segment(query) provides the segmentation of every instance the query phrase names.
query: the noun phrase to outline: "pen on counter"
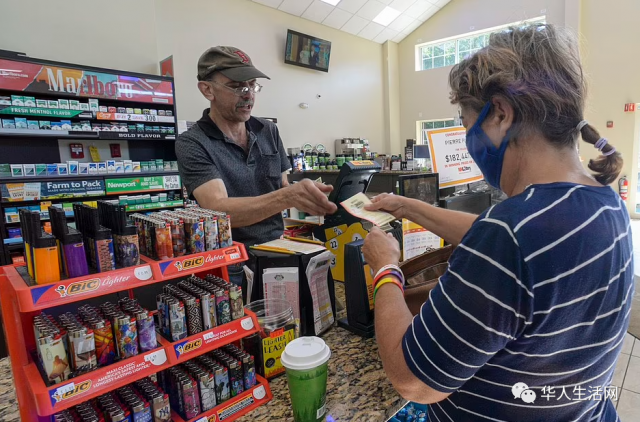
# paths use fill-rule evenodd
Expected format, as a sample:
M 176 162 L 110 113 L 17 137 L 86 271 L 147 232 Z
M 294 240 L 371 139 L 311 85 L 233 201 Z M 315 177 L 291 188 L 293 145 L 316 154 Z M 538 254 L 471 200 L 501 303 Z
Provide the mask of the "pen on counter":
M 325 244 L 319 241 L 309 239 L 292 237 L 293 236 L 284 236 L 285 239 L 298 242 L 307 243 L 318 245 L 323 245 Z
M 278 253 L 285 254 L 294 255 L 297 253 L 296 252 L 289 250 L 280 248 L 270 247 L 259 246 L 255 245 L 257 246 L 250 246 L 250 249 L 258 250 L 262 251 Z

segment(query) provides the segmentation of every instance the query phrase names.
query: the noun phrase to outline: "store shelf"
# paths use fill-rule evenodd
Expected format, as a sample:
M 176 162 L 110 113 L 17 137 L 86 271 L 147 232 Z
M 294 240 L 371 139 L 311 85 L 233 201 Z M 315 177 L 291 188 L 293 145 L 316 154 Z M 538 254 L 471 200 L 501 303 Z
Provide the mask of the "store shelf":
M 27 137 L 31 138 L 38 137 L 59 139 L 108 140 L 120 139 L 133 141 L 140 140 L 176 140 L 176 134 L 150 133 L 139 134 L 130 132 L 92 131 L 76 131 L 54 130 L 18 129 L 6 129 L 2 128 L 0 131 L 0 137 L 10 137 L 12 138 Z
M 172 279 L 231 265 L 246 261 L 248 257 L 246 250 L 242 244 L 234 242 L 233 246 L 226 248 L 198 253 L 160 261 L 155 261 L 146 257 L 141 257 L 141 259 L 150 264 L 153 272 L 154 279 L 158 281 Z
M 72 218 L 74 218 L 74 215 L 72 211 L 67 211 L 66 213 L 65 211 L 65 216 L 67 219 Z M 12 221 L 10 222 L 6 221 L 5 220 L 4 225 L 16 225 L 20 224 L 20 221 Z M 40 220 L 41 222 L 48 221 L 51 219 L 48 217 L 42 217 L 43 212 L 42 214 L 41 212 L 41 216 Z
M 179 175 L 178 171 L 159 171 L 154 172 L 119 173 L 108 173 L 79 175 L 57 176 L 20 177 L 0 177 L 0 183 L 34 182 L 62 181 L 66 180 L 87 179 L 97 179 L 135 177 L 165 176 L 172 175 Z
M 166 354 L 166 341 L 158 336 L 160 347 L 153 350 L 76 377 L 50 387 L 46 386 L 36 364 L 32 362 L 24 368 L 24 375 L 26 379 L 36 407 L 37 413 L 41 416 L 48 416 L 66 409 L 103 394 L 170 367 Z
M 243 245 L 235 242 L 232 247 L 200 253 L 162 261 L 155 261 L 150 258 L 142 256 L 140 265 L 102 273 L 97 273 L 44 285 L 28 286 L 18 271 L 25 271 L 25 266 L 17 267 L 9 266 L 0 268 L 0 278 L 4 275 L 9 282 L 16 295 L 18 311 L 23 312 L 30 312 L 66 304 L 121 291 L 138 288 L 147 285 L 218 268 L 246 261 L 248 257 Z
M 12 238 L 4 239 L 3 242 L 6 245 L 13 245 L 20 244 L 23 242 L 23 238 L 21 237 L 17 238 Z
M 15 291 L 17 299 L 17 306 L 20 312 L 29 312 L 66 304 L 112 293 L 140 287 L 156 282 L 149 264 L 144 264 L 137 266 L 131 267 L 103 273 L 97 273 L 44 285 L 28 286 L 18 271 L 24 271 L 25 267 L 0 267 L 0 274 L 5 276 Z
M 165 116 L 145 114 L 134 114 L 116 113 L 112 113 L 98 112 L 95 119 L 101 121 L 126 121 L 146 123 L 175 123 L 175 116 Z
M 184 206 L 184 200 L 176 200 L 174 201 L 167 201 L 152 203 L 129 205 L 128 204 L 126 208 L 127 212 L 142 211 L 147 211 L 151 210 L 167 208 L 176 207 L 180 207 Z
M 168 361 L 173 365 L 186 361 L 234 342 L 248 336 L 258 332 L 260 329 L 256 315 L 250 311 L 245 311 L 246 315 L 242 318 L 197 334 L 186 338 L 178 342 L 171 343 L 167 350 Z
M 211 422 L 224 421 L 231 422 L 250 412 L 260 406 L 270 401 L 273 397 L 267 380 L 257 374 L 256 376 L 258 383 L 254 387 L 223 403 L 208 411 L 203 413 L 192 419 L 186 421 L 174 411 L 172 411 L 172 420 L 175 422 L 204 422 L 213 421 Z

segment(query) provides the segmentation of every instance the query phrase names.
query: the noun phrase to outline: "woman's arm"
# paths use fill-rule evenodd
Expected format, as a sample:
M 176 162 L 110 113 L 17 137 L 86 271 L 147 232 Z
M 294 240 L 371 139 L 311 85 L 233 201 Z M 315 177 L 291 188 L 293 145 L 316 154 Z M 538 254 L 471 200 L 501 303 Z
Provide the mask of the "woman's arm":
M 380 210 L 388 212 L 392 214 L 397 218 L 406 218 L 443 238 L 447 242 L 455 246 L 459 244 L 474 222 L 477 218 L 477 215 L 461 212 L 438 208 L 421 201 L 391 194 L 381 194 L 372 199 L 373 204 L 367 207 L 368 210 Z

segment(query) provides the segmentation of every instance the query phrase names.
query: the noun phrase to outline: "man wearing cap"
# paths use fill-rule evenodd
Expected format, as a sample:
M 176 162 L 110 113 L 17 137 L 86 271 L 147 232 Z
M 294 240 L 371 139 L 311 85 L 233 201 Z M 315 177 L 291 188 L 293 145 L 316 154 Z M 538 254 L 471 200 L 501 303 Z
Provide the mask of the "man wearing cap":
M 210 108 L 204 110 L 202 117 L 190 130 L 180 135 L 175 145 L 181 177 L 190 197 L 195 198 L 201 207 L 230 213 L 234 240 L 249 246 L 280 238 L 284 228 L 281 213 L 284 209 L 294 207 L 313 215 L 331 214 L 337 210 L 335 204 L 329 202 L 326 194 L 331 191 L 332 187 L 305 179 L 293 185 L 288 184 L 286 174 L 291 168 L 276 125 L 269 121 L 251 116 L 256 94 L 263 88 L 255 79 L 268 77 L 254 67 L 248 55 L 235 47 L 219 46 L 207 50 L 198 60 L 198 89 L 210 103 Z M 232 281 L 240 282 L 241 271 L 234 278 L 233 267 L 230 271 Z

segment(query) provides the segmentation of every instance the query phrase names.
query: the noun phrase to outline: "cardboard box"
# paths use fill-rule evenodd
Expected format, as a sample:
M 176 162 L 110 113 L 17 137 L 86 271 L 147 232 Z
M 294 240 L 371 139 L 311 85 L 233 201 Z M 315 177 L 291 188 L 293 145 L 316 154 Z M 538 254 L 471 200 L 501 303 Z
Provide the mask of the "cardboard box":
M 10 165 L 11 171 L 11 176 L 14 177 L 22 177 L 24 176 L 24 172 L 22 164 L 12 164 Z
M 105 162 L 98 162 L 98 174 L 107 174 L 107 163 Z
M 115 164 L 116 173 L 124 173 L 124 163 L 121 161 L 116 161 Z
M 82 129 L 80 130 L 85 131 L 91 131 L 92 129 L 91 122 L 89 121 L 81 121 L 81 125 Z
M 43 177 L 47 175 L 47 165 L 45 164 L 36 164 L 35 167 L 36 176 L 39 177 Z
M 59 102 L 56 100 L 47 100 L 47 102 L 48 108 L 53 109 L 59 109 Z
M 58 131 L 62 131 L 63 129 L 63 123 L 61 122 L 51 122 L 51 130 Z
M 134 108 L 134 114 L 142 114 L 142 109 L 138 108 Z
M 126 108 L 126 113 L 129 114 L 134 114 L 134 109 L 132 108 Z
M 79 103 L 79 110 L 86 111 L 90 111 L 89 104 L 90 103 Z
M 89 164 L 88 173 L 91 174 L 96 174 L 98 173 L 97 168 L 97 163 L 87 163 Z
M 24 99 L 24 106 L 29 107 L 36 107 L 36 102 L 35 97 L 25 96 Z
M 156 172 L 157 170 L 156 164 L 155 161 L 149 161 L 149 171 L 152 172 Z
M 70 120 L 61 120 L 61 124 L 62 130 L 66 130 L 68 131 L 72 130 L 72 124 Z
M 136 161 L 132 162 L 133 171 L 134 173 L 141 172 L 141 163 L 139 162 L 134 162 Z
M 109 112 L 108 111 L 108 107 L 106 106 L 99 106 L 99 111 L 105 113 Z
M 57 176 L 58 174 L 58 169 L 57 164 L 47 164 L 47 176 Z
M 33 130 L 39 130 L 39 121 L 27 120 L 27 125 L 28 129 Z
M 16 128 L 14 119 L 2 119 L 2 128 L 7 129 L 14 129 Z
M 156 159 L 155 161 L 155 165 L 157 169 L 157 171 L 164 171 L 164 160 L 162 159 Z
M 13 107 L 14 106 L 24 106 L 24 97 L 22 96 L 15 95 L 11 95 L 11 99 Z
M 39 121 L 39 126 L 41 130 L 51 130 L 51 122 L 49 121 Z
M 69 104 L 69 100 L 65 99 L 60 99 L 58 100 L 59 108 L 62 109 L 69 109 L 70 105 Z
M 164 171 L 172 171 L 171 164 L 171 162 L 169 161 L 165 161 L 163 165 Z
M 11 98 L 10 96 L 0 96 L 0 105 L 8 105 L 8 106 L 12 105 Z
M 172 161 L 170 162 L 171 166 L 171 171 L 177 171 L 179 170 L 178 166 L 178 162 L 176 161 Z
M 132 173 L 133 171 L 132 160 L 123 160 L 124 173 Z
M 72 126 L 71 130 L 74 131 L 82 131 L 82 123 L 80 122 L 74 122 L 70 125 Z
M 80 110 L 80 102 L 77 100 L 69 100 L 69 106 L 71 110 Z
M 149 162 L 145 161 L 140 163 L 141 171 L 142 172 L 149 172 Z
M 92 112 L 97 113 L 99 110 L 99 104 L 97 99 L 89 99 L 89 110 Z
M 68 165 L 65 163 L 58 163 L 57 166 L 58 175 L 61 176 L 65 176 L 69 174 L 68 169 Z
M 36 107 L 41 108 L 48 108 L 47 100 L 41 99 L 36 99 Z
M 115 160 L 107 160 L 106 164 L 107 172 L 108 173 L 116 173 Z
M 89 163 L 80 163 L 78 164 L 79 174 L 82 175 L 87 175 L 88 173 L 88 171 Z
M 78 161 L 69 161 L 67 162 L 68 168 L 68 174 L 71 175 L 77 175 L 79 174 L 79 170 L 78 165 L 79 165 Z
M 23 166 L 24 176 L 29 177 L 36 177 L 35 164 L 23 164 Z
M 117 113 L 117 108 L 113 106 L 109 106 L 108 108 L 108 112 L 111 113 Z

